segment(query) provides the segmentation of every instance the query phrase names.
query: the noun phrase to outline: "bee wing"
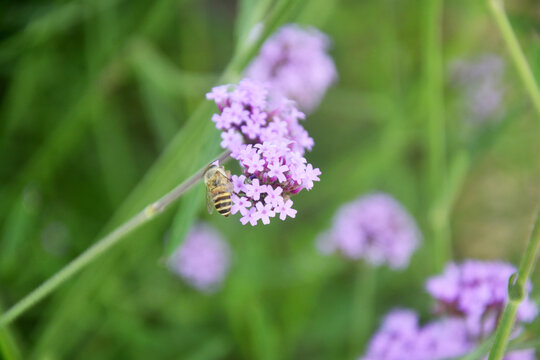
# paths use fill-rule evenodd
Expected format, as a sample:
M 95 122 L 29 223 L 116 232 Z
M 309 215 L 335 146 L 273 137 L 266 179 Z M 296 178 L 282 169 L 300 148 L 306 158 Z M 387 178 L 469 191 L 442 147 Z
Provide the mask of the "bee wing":
M 208 191 L 208 187 L 206 187 L 206 201 L 207 209 L 210 215 L 211 214 L 212 214 L 214 209 L 214 205 L 211 197 L 211 193 Z
M 218 173 L 221 179 L 221 181 L 225 186 L 227 191 L 232 194 L 233 192 L 233 186 L 231 181 L 229 180 L 230 176 L 230 172 L 228 170 L 227 172 L 227 176 Z

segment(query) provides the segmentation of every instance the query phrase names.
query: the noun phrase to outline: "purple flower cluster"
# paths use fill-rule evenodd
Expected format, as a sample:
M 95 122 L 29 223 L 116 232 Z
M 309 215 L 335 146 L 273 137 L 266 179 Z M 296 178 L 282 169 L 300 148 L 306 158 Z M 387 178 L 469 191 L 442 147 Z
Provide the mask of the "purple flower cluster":
M 430 295 L 437 300 L 437 313 L 450 314 L 464 318 L 471 336 L 481 337 L 493 331 L 507 301 L 507 290 L 509 278 L 516 270 L 512 265 L 502 262 L 496 262 L 469 260 L 459 265 L 451 262 L 441 275 L 429 278 L 426 284 L 426 288 Z M 517 317 L 517 322 L 530 322 L 538 315 L 538 307 L 527 297 L 518 310 Z M 527 294 L 531 289 L 532 285 L 529 281 L 526 286 Z
M 365 356 L 361 360 L 439 360 L 460 356 L 472 351 L 482 341 L 493 333 L 507 299 L 507 286 L 509 278 L 517 270 L 507 263 L 469 260 L 460 265 L 449 264 L 442 275 L 430 278 L 426 283 L 427 290 L 438 302 L 438 314 L 441 318 L 422 327 L 418 327 L 418 316 L 411 310 L 396 310 L 387 315 L 377 333 L 372 337 Z M 531 322 L 536 316 L 538 312 L 536 305 L 527 298 L 518 309 L 517 322 Z M 504 360 L 536 360 L 534 349 L 512 351 L 504 356 Z M 527 293 L 531 290 L 530 281 L 527 285 Z M 520 333 L 518 328 L 514 335 Z
M 330 43 L 327 36 L 313 27 L 303 28 L 293 23 L 282 27 L 264 43 L 259 54 L 246 70 L 246 76 L 252 79 L 269 83 L 272 89 L 288 98 L 295 100 L 301 109 L 310 113 L 319 104 L 327 89 L 337 78 L 337 73 L 335 65 L 332 59 L 327 53 Z
M 421 235 L 414 220 L 400 204 L 389 195 L 382 193 L 374 193 L 359 198 L 342 206 L 335 215 L 332 228 L 318 238 L 317 244 L 322 253 L 330 253 L 336 251 L 351 259 L 362 259 L 375 266 L 386 264 L 393 269 L 406 268 L 413 253 L 420 243 Z
M 400 309 L 393 311 L 386 316 L 380 328 L 370 341 L 366 355 L 359 360 L 440 360 L 465 354 L 471 347 L 462 321 L 451 319 L 445 319 L 419 327 L 417 314 L 410 310 Z
M 230 249 L 227 243 L 216 230 L 208 225 L 198 224 L 193 227 L 188 233 L 184 241 L 171 256 L 168 262 L 169 268 L 179 275 L 187 282 L 197 289 L 204 292 L 211 292 L 217 289 L 224 279 L 228 271 L 230 263 Z
M 222 131 L 222 147 L 231 151 L 231 157 L 239 161 L 244 170 L 242 175 L 233 175 L 231 179 L 234 188 L 232 198 L 233 205 L 231 209 L 231 214 L 240 213 L 242 224 L 256 225 L 259 220 L 264 224 L 268 224 L 271 218 L 279 214 L 280 219 L 284 221 L 288 217 L 295 217 L 297 211 L 292 208 L 293 203 L 290 197 L 303 189 L 312 190 L 315 181 L 319 181 L 320 170 L 308 163 L 304 156 L 305 150 L 310 150 L 315 143 L 298 121 L 306 116 L 296 109 L 293 102 L 280 96 L 269 97 L 269 91 L 263 84 L 245 78 L 237 85 L 226 85 L 215 87 L 206 97 L 214 100 L 220 112 L 212 117 L 218 129 Z
M 440 319 L 422 326 L 418 325 L 418 315 L 412 310 L 397 309 L 387 315 L 377 333 L 372 337 L 365 355 L 358 360 L 442 360 L 462 356 L 471 351 L 477 346 L 477 342 L 471 340 L 465 323 L 462 319 L 449 317 Z M 512 351 L 504 356 L 504 360 L 536 360 L 534 349 Z
M 450 73 L 451 81 L 462 94 L 465 102 L 465 107 L 466 115 L 472 123 L 482 123 L 490 119 L 495 119 L 499 118 L 502 112 L 501 104 L 505 93 L 503 85 L 504 65 L 503 61 L 498 55 L 489 55 L 484 55 L 476 59 L 468 61 L 464 60 L 458 60 L 453 62 L 450 66 Z

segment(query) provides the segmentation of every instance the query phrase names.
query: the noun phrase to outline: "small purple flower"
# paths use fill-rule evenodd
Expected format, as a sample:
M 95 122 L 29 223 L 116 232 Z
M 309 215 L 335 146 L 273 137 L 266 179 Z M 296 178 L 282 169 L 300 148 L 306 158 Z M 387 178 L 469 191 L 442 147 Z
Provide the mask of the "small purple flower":
M 273 210 L 273 206 L 269 204 L 264 205 L 260 202 L 259 201 L 256 205 L 257 211 L 258 211 L 258 215 L 261 220 L 265 225 L 270 223 L 270 217 L 274 217 L 275 216 L 275 212 Z
M 378 331 L 371 339 L 365 356 L 358 360 L 441 360 L 463 355 L 472 349 L 472 343 L 468 340 L 463 321 L 456 319 L 444 319 L 419 327 L 417 314 L 410 310 L 399 309 L 393 311 L 387 315 Z
M 243 175 L 238 176 L 236 175 L 232 175 L 231 177 L 231 181 L 233 185 L 233 191 L 238 194 L 246 191 L 246 183 L 245 185 L 246 177 Z
M 272 186 L 268 185 L 267 185 L 266 189 L 266 193 L 265 202 L 275 207 L 277 207 L 284 202 L 282 197 L 281 196 L 283 189 L 280 187 L 272 188 Z
M 242 214 L 243 216 L 240 220 L 242 224 L 243 225 L 247 225 L 245 224 L 249 223 L 253 226 L 255 226 L 260 218 L 259 214 L 256 208 L 254 207 L 250 207 L 252 208 L 249 208 L 246 214 Z
M 337 73 L 335 65 L 332 59 L 327 53 L 330 43 L 329 38 L 324 34 L 313 27 L 303 28 L 294 24 L 289 24 L 280 29 L 264 43 L 259 55 L 255 58 L 246 71 L 247 77 L 256 80 L 269 83 L 274 92 L 282 94 L 286 97 L 296 101 L 301 109 L 310 112 L 317 107 L 326 91 L 337 79 Z
M 455 88 L 460 92 L 463 98 L 465 115 L 472 124 L 479 124 L 484 123 L 490 119 L 495 120 L 499 119 L 504 111 L 502 106 L 505 90 L 503 85 L 504 67 L 504 61 L 499 56 L 491 54 L 486 54 L 475 59 L 469 60 L 456 60 L 450 64 L 450 79 Z
M 467 325 L 468 330 L 472 336 L 481 337 L 491 333 L 494 329 L 507 301 L 507 290 L 509 278 L 516 270 L 512 265 L 497 261 L 489 261 L 467 260 L 461 264 L 449 263 L 442 274 L 429 278 L 426 283 L 426 288 L 429 294 L 437 300 L 436 312 L 440 313 L 463 317 Z M 518 309 L 517 322 L 530 322 L 538 315 L 538 307 L 527 297 Z M 526 285 L 526 292 L 530 292 L 532 285 L 529 280 Z
M 259 179 L 254 179 L 251 184 L 247 184 L 246 187 L 246 196 L 251 198 L 253 200 L 257 201 L 261 198 L 260 197 L 261 194 L 266 192 L 266 186 L 261 186 L 259 183 Z
M 233 215 L 239 212 L 244 216 L 248 214 L 249 210 L 248 209 L 252 206 L 251 202 L 247 200 L 248 199 L 244 197 L 240 197 L 235 194 L 231 194 L 231 200 L 233 204 L 231 208 L 231 212 Z
M 269 219 L 278 213 L 283 221 L 287 216 L 294 218 L 296 214 L 291 197 L 304 189 L 309 190 L 313 188 L 315 181 L 319 181 L 320 170 L 307 162 L 303 154 L 313 146 L 313 141 L 299 122 L 305 115 L 296 109 L 293 102 L 276 93 L 270 98 L 267 88 L 256 81 L 245 79 L 237 85 L 229 85 L 212 90 L 206 97 L 216 100 L 220 114 L 214 114 L 217 129 L 223 130 L 221 146 L 231 151 L 231 157 L 239 161 L 243 169 L 243 176 L 231 176 L 234 190 L 237 196 L 233 197 L 233 204 L 243 198 L 242 203 L 232 209 L 233 214 L 239 211 L 243 216 L 240 220 L 244 225 L 248 223 L 255 225 L 260 219 L 264 225 L 269 223 Z M 228 90 L 225 94 L 222 89 Z
M 339 209 L 334 217 L 332 228 L 318 238 L 318 248 L 325 254 L 337 250 L 345 256 L 351 259 L 362 259 L 371 264 L 377 266 L 385 264 L 394 269 L 399 269 L 407 266 L 412 255 L 420 243 L 421 235 L 414 220 L 400 204 L 389 195 L 382 193 L 375 193 L 364 196 L 344 205 Z
M 275 208 L 276 213 L 280 213 L 280 218 L 281 220 L 285 220 L 287 216 L 292 217 L 290 218 L 295 218 L 297 211 L 298 210 L 292 209 L 293 202 L 289 199 L 285 200 L 287 201 L 281 201 Z
M 279 162 L 275 160 L 268 164 L 268 176 L 271 178 L 276 178 L 280 182 L 285 182 L 286 178 L 285 173 L 290 169 L 285 165 L 280 165 Z
M 193 227 L 188 233 L 184 241 L 171 256 L 168 262 L 169 268 L 180 276 L 188 283 L 200 291 L 209 293 L 215 291 L 223 281 L 228 271 L 230 264 L 230 249 L 228 245 L 217 231 L 208 225 L 198 224 Z

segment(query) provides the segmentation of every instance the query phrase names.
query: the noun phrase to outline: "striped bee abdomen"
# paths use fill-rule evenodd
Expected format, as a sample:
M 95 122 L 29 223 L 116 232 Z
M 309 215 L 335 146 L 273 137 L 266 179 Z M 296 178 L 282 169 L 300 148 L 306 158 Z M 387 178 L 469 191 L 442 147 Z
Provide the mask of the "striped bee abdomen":
M 230 212 L 232 204 L 231 197 L 231 193 L 229 192 L 220 192 L 222 193 L 215 194 L 212 198 L 216 209 L 220 214 L 226 217 L 230 216 Z

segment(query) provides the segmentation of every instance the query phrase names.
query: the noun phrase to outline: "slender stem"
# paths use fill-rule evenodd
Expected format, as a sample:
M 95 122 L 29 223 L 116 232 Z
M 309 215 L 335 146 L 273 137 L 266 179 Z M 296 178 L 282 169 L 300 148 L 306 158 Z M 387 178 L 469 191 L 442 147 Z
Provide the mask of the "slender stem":
M 37 303 L 63 283 L 68 280 L 79 271 L 96 259 L 114 245 L 133 231 L 139 228 L 164 211 L 202 178 L 206 168 L 205 166 L 185 181 L 156 201 L 150 204 L 130 219 L 102 238 L 59 271 L 14 305 L 0 317 L 0 329 L 11 322 L 28 309 Z M 216 159 L 221 162 L 228 158 L 230 154 L 227 150 Z
M 540 115 L 540 92 L 530 67 L 517 39 L 505 12 L 503 2 L 502 0 L 487 0 L 491 13 L 507 47 L 522 82 L 529 95 L 532 102 L 538 114 Z
M 540 245 L 540 211 L 538 211 L 534 225 L 525 251 L 519 267 L 518 273 L 513 275 L 510 279 L 508 288 L 509 300 L 505 308 L 503 315 L 497 328 L 494 342 L 489 355 L 489 360 L 498 360 L 502 359 L 507 347 L 509 338 L 514 327 L 517 311 L 519 306 L 526 296 L 526 282 L 532 272 Z
M 509 283 L 509 300 L 497 329 L 494 343 L 489 355 L 489 360 L 500 360 L 504 356 L 510 335 L 513 329 L 518 307 L 525 297 L 525 285 L 534 267 L 535 262 L 540 244 L 540 211 L 537 217 L 517 274 L 512 276 Z M 533 74 L 506 15 L 502 0 L 487 0 L 490 11 L 497 25 L 524 86 L 531 100 L 538 115 L 540 116 L 540 93 Z
M 350 346 L 351 356 L 355 356 L 360 352 L 359 346 L 366 341 L 370 333 L 373 320 L 376 290 L 376 269 L 369 265 L 361 262 L 355 271 L 357 271 L 352 303 L 351 315 Z
M 438 216 L 437 209 L 440 194 L 445 191 L 446 165 L 446 150 L 443 81 L 443 69 L 441 31 L 443 4 L 441 0 L 426 0 L 425 9 L 426 13 L 425 34 L 425 52 L 424 56 L 425 70 L 424 104 L 426 111 L 427 128 L 426 143 L 428 152 L 427 157 L 428 200 L 430 204 L 429 218 L 433 242 L 433 258 L 436 272 L 440 270 L 450 255 L 450 239 L 448 218 Z

